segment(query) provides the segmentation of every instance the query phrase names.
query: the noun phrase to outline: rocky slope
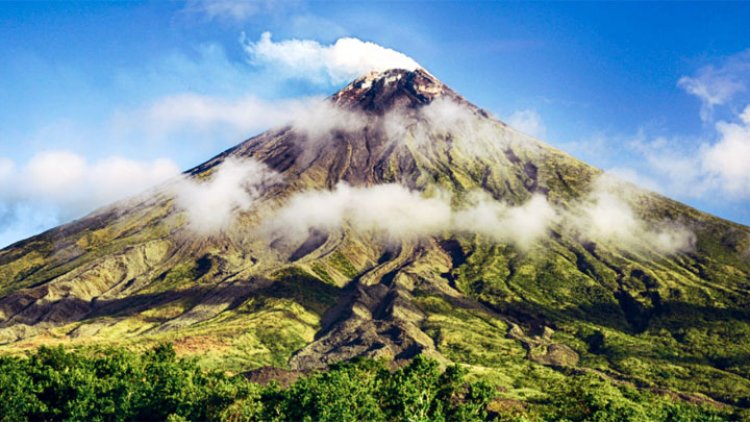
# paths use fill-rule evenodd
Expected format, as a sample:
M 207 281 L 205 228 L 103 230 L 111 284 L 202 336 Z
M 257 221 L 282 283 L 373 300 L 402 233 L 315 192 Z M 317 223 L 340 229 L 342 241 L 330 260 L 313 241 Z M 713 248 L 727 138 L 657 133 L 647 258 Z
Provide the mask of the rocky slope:
M 610 380 L 688 398 L 750 408 L 750 230 L 601 175 L 600 171 L 543 143 L 519 133 L 475 107 L 425 71 L 393 70 L 357 79 L 315 109 L 294 118 L 293 124 L 257 135 L 186 173 L 183 179 L 0 250 L 0 343 L 5 351 L 16 352 L 43 344 L 146 346 L 159 341 L 173 341 L 180 353 L 197 355 L 205 365 L 239 371 L 268 366 L 305 370 L 356 356 L 377 356 L 398 362 L 423 352 L 443 361 L 461 362 L 505 389 L 510 397 L 531 398 L 542 393 L 545 381 L 588 371 Z M 196 224 L 193 207 L 210 200 L 199 195 L 185 196 L 185 187 L 209 186 L 229 168 L 240 168 L 241 186 L 248 198 L 231 207 L 231 220 L 207 230 Z

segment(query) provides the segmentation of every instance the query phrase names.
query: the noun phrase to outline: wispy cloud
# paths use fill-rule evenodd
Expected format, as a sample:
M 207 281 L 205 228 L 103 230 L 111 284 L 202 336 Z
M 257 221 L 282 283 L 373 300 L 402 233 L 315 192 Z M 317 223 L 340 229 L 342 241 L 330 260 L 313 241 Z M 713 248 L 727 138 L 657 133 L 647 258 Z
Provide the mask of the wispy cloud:
M 608 244 L 624 250 L 639 251 L 651 251 L 667 254 L 689 251 L 694 247 L 695 237 L 691 230 L 675 221 L 646 221 L 637 214 L 634 205 L 640 193 L 607 175 L 595 181 L 589 194 L 567 208 L 555 207 L 541 195 L 534 195 L 524 203 L 516 206 L 496 200 L 481 190 L 473 191 L 458 201 L 446 192 L 438 191 L 428 195 L 424 192 L 411 190 L 398 184 L 386 184 L 364 187 L 353 187 L 341 182 L 332 190 L 312 190 L 296 193 L 271 217 L 263 223 L 262 230 L 271 240 L 284 239 L 297 245 L 314 232 L 334 232 L 346 230 L 361 234 L 373 234 L 392 241 L 412 240 L 458 234 L 479 235 L 495 242 L 512 244 L 523 250 L 527 250 L 547 238 L 548 231 L 554 226 L 583 240 Z
M 101 205 L 141 191 L 178 174 L 180 169 L 171 161 L 166 159 L 147 161 L 137 161 L 115 156 L 92 162 L 88 161 L 84 156 L 68 151 L 42 151 L 20 166 L 8 160 L 3 160 L 4 176 L 0 175 L 1 194 L 4 200 L 35 201 L 41 202 L 52 201 L 63 204 L 72 213 L 78 213 L 94 206 Z
M 333 44 L 325 45 L 313 40 L 294 39 L 274 42 L 270 32 L 264 32 L 257 42 L 246 42 L 245 48 L 251 62 L 258 66 L 269 67 L 284 77 L 307 80 L 319 84 L 340 84 L 372 71 L 382 71 L 392 68 L 415 69 L 420 66 L 415 60 L 400 52 L 370 42 L 348 37 L 339 39 Z
M 726 199 L 741 200 L 750 198 L 750 168 L 747 164 L 750 156 L 750 105 L 731 121 L 720 120 L 714 124 L 711 139 L 703 139 L 695 148 L 686 148 L 689 142 L 676 138 L 657 137 L 650 140 L 643 131 L 629 144 L 633 151 L 643 159 L 642 163 L 647 165 L 647 170 L 651 173 L 651 177 L 639 173 L 641 180 L 655 181 L 665 193 L 691 198 L 698 198 L 707 196 Z
M 656 192 L 663 193 L 663 188 L 658 181 L 648 175 L 646 175 L 631 168 L 625 167 L 613 167 L 606 170 L 607 173 L 619 179 L 633 184 L 640 187 Z
M 701 154 L 703 169 L 712 177 L 717 178 L 722 189 L 735 197 L 750 198 L 750 105 L 748 105 L 741 114 L 738 122 L 729 122 L 721 121 L 716 124 L 716 129 L 719 135 L 719 140 L 706 148 Z
M 269 185 L 279 182 L 281 178 L 261 163 L 250 159 L 242 160 L 231 158 L 221 163 L 210 176 L 209 180 L 198 180 L 186 176 L 170 186 L 170 191 L 174 194 L 177 207 L 187 215 L 188 221 L 188 228 L 194 232 L 203 235 L 210 235 L 215 234 L 230 227 L 234 220 L 236 213 L 249 210 Z
M 730 57 L 717 65 L 708 65 L 701 68 L 693 75 L 680 77 L 677 85 L 682 88 L 688 93 L 697 97 L 702 101 L 701 117 L 705 122 L 713 119 L 714 107 L 727 104 L 740 93 L 747 90 L 747 82 L 750 77 L 750 49 Z
M 306 191 L 294 195 L 269 223 L 269 228 L 278 234 L 289 237 L 294 240 L 304 239 L 312 229 L 330 231 L 342 229 L 346 225 L 350 225 L 354 231 L 374 231 L 394 239 L 422 237 L 429 233 L 439 232 L 446 229 L 451 216 L 451 210 L 448 202 L 438 197 L 429 198 L 416 191 L 412 191 L 398 184 L 386 184 L 367 187 L 353 187 L 341 182 L 335 189 Z
M 635 154 L 636 162 L 644 171 L 637 172 L 631 169 L 630 173 L 637 173 L 642 181 L 647 178 L 659 187 L 657 191 L 688 198 L 698 198 L 706 194 L 711 188 L 702 165 L 702 154 L 700 146 L 690 147 L 696 141 L 677 138 L 669 138 L 662 136 L 650 137 L 645 129 L 640 129 L 636 136 L 625 142 L 629 153 Z M 626 166 L 617 167 L 619 172 L 627 174 Z
M 580 237 L 585 240 L 608 243 L 625 250 L 652 250 L 667 254 L 692 250 L 694 246 L 695 236 L 692 231 L 675 221 L 647 222 L 638 216 L 632 204 L 637 202 L 638 193 L 611 175 L 605 174 L 596 180 L 587 196 L 573 206 L 567 214 L 565 221 L 568 227 L 578 231 Z
M 0 205 L 4 209 L 0 216 L 0 243 L 7 243 L 19 234 L 18 222 L 29 230 L 25 235 L 80 216 L 95 208 L 140 192 L 179 174 L 179 167 L 170 160 L 137 161 L 115 156 L 92 162 L 81 155 L 68 151 L 59 150 L 40 152 L 24 163 L 18 164 L 8 159 L 0 158 Z
M 512 127 L 530 136 L 538 138 L 543 138 L 546 134 L 546 129 L 541 115 L 535 110 L 531 109 L 527 109 L 514 112 L 506 118 L 506 123 Z
M 492 199 L 480 192 L 475 192 L 473 198 L 453 209 L 451 195 L 440 191 L 430 197 L 421 192 L 412 190 L 397 184 L 384 184 L 366 187 L 353 187 L 341 182 L 332 190 L 319 190 L 307 191 L 296 194 L 266 224 L 265 230 L 275 236 L 298 242 L 305 239 L 312 230 L 333 232 L 347 228 L 359 233 L 372 233 L 390 240 L 416 239 L 453 233 L 481 234 L 495 241 L 512 243 L 521 248 L 527 248 L 544 235 L 557 214 L 543 196 L 535 196 L 522 205 L 514 206 Z
M 160 138 L 189 131 L 206 134 L 222 128 L 230 129 L 237 140 L 250 135 L 258 131 L 293 121 L 296 116 L 303 115 L 322 103 L 322 97 L 305 97 L 288 100 L 266 100 L 251 95 L 233 99 L 190 93 L 184 93 L 159 98 L 147 106 L 131 111 L 121 112 L 114 116 L 113 121 L 119 131 L 134 132 L 145 132 Z
M 302 242 L 313 232 L 333 232 L 346 230 L 396 241 L 456 234 L 480 235 L 496 242 L 513 244 L 522 249 L 532 248 L 554 226 L 584 240 L 611 244 L 619 248 L 668 254 L 690 250 L 695 239 L 690 231 L 676 222 L 646 221 L 636 213 L 639 192 L 627 185 L 606 176 L 596 180 L 587 196 L 565 207 L 551 205 L 543 195 L 533 195 L 523 204 L 511 204 L 492 198 L 487 192 L 477 189 L 459 198 L 434 186 L 421 191 L 392 183 L 369 186 L 354 186 L 341 182 L 331 190 L 305 190 L 291 193 L 278 208 L 266 212 L 259 231 L 272 241 L 283 239 L 292 244 Z M 305 151 L 319 151 L 328 142 L 334 142 L 333 132 L 360 132 L 366 126 L 379 125 L 390 142 L 404 143 L 427 154 L 436 139 L 447 135 L 463 152 L 464 142 L 475 143 L 480 139 L 499 146 L 506 142 L 498 125 L 480 126 L 478 118 L 468 106 L 448 101 L 442 101 L 416 111 L 409 118 L 400 113 L 389 113 L 376 117 L 337 108 L 330 103 L 323 103 L 301 115 L 293 123 L 293 129 L 303 135 L 299 145 Z M 190 230 L 202 235 L 212 235 L 229 228 L 239 213 L 251 210 L 269 186 L 282 182 L 281 177 L 258 162 L 227 160 L 205 180 L 186 178 L 173 186 L 177 207 L 187 214 Z M 536 145 L 523 141 L 516 146 L 534 152 Z
M 182 11 L 186 14 L 198 16 L 210 21 L 218 20 L 238 22 L 242 22 L 250 18 L 270 11 L 275 6 L 284 2 L 275 2 L 271 0 L 187 0 Z
M 750 78 L 750 49 L 722 60 L 716 64 L 704 66 L 691 75 L 680 78 L 678 85 L 690 94 L 701 99 L 700 119 L 704 122 L 704 131 L 701 135 L 687 136 L 652 135 L 650 130 L 642 126 L 634 136 L 610 136 L 601 134 L 578 143 L 564 144 L 565 148 L 574 154 L 592 159 L 605 157 L 608 172 L 643 187 L 675 197 L 718 204 L 750 199 L 750 168 L 747 164 L 750 153 L 750 98 L 746 94 L 748 90 L 747 82 Z

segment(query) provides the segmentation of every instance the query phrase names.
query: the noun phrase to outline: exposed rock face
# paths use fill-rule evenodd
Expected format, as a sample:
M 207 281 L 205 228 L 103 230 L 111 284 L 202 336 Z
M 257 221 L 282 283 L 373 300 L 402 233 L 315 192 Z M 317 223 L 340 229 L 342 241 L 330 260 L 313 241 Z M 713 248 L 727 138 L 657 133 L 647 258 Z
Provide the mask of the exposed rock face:
M 192 233 L 168 186 L 93 213 L 84 218 L 0 250 L 0 343 L 9 351 L 50 343 L 146 344 L 175 339 L 178 351 L 238 371 L 267 366 L 289 366 L 295 370 L 307 370 L 357 356 L 383 357 L 398 363 L 424 352 L 444 362 L 462 362 L 512 380 L 529 372 L 584 365 L 594 360 L 620 379 L 647 379 L 663 388 L 686 389 L 734 404 L 750 394 L 750 349 L 750 263 L 750 230 L 630 186 L 629 203 L 642 227 L 661 231 L 666 223 L 683 225 L 695 235 L 692 248 L 667 252 L 646 241 L 623 243 L 589 239 L 567 226 L 569 220 L 554 220 L 541 238 L 524 246 L 479 232 L 447 228 L 416 236 L 390 237 L 350 225 L 312 229 L 298 240 L 259 229 L 299 192 L 334 190 L 343 183 L 355 189 L 394 183 L 433 198 L 447 191 L 452 206 L 481 191 L 483 201 L 498 201 L 512 208 L 539 196 L 560 211 L 578 216 L 601 171 L 513 130 L 465 100 L 426 71 L 392 70 L 360 78 L 328 99 L 310 119 L 265 132 L 234 147 L 186 173 L 193 180 L 209 179 L 229 159 L 256 159 L 278 174 L 279 182 L 264 188 L 252 208 L 238 214 L 230 228 L 209 236 Z M 668 375 L 674 370 L 709 373 L 726 382 L 695 386 Z M 736 348 L 727 347 L 722 337 L 731 334 Z M 501 227 L 521 234 L 527 227 Z M 719 351 L 713 357 L 702 353 L 707 348 Z
M 331 97 L 334 103 L 345 108 L 353 108 L 381 114 L 387 111 L 400 108 L 414 108 L 426 105 L 439 97 L 448 97 L 462 102 L 461 97 L 423 69 L 411 72 L 396 69 L 383 72 L 374 72 L 356 80 Z
M 578 354 L 569 347 L 563 344 L 542 344 L 533 348 L 529 352 L 529 359 L 540 364 L 561 367 L 575 367 L 579 360 Z

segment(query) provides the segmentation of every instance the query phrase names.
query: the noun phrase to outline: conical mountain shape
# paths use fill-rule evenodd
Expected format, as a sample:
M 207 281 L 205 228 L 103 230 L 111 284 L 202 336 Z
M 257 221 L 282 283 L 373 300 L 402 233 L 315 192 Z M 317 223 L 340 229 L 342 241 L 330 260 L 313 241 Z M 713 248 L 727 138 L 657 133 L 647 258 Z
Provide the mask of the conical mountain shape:
M 382 357 L 398 363 L 423 352 L 444 362 L 458 362 L 514 391 L 542 391 L 544 378 L 587 372 L 609 379 L 693 399 L 750 407 L 750 384 L 750 230 L 608 177 L 597 169 L 505 125 L 469 102 L 424 70 L 392 70 L 363 76 L 315 107 L 290 115 L 291 124 L 256 136 L 189 171 L 182 178 L 0 251 L 0 342 L 5 350 L 16 351 L 42 344 L 139 346 L 172 340 L 180 353 L 198 356 L 204 364 L 241 372 L 269 365 L 304 370 L 359 356 Z

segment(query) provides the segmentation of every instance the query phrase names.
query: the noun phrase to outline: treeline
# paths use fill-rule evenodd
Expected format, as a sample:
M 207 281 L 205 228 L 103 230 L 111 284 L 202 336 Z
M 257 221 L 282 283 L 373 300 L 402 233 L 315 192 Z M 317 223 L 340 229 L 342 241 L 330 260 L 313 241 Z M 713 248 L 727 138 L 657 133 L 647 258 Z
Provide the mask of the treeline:
M 0 415 L 6 421 L 35 420 L 146 420 L 150 421 L 169 420 L 355 420 L 474 420 L 487 418 L 486 405 L 493 395 L 494 389 L 483 383 L 465 383 L 465 370 L 454 365 L 441 372 L 435 361 L 419 357 L 404 368 L 390 373 L 380 361 L 358 360 L 333 366 L 331 370 L 312 374 L 283 389 L 274 384 L 263 388 L 241 376 L 229 376 L 218 371 L 203 371 L 193 360 L 177 358 L 171 345 L 163 345 L 141 354 L 121 349 L 108 349 L 94 354 L 67 351 L 60 347 L 52 348 L 42 347 L 28 357 L 0 357 Z
M 241 421 L 248 420 L 376 421 L 397 420 L 421 421 L 508 420 L 581 420 L 614 421 L 631 420 L 716 421 L 731 418 L 730 413 L 668 401 L 654 401 L 645 406 L 635 405 L 643 398 L 634 390 L 631 397 L 611 385 L 587 377 L 550 389 L 549 398 L 535 404 L 505 407 L 502 401 L 493 400 L 498 390 L 483 382 L 468 382 L 466 370 L 458 366 L 449 366 L 443 371 L 434 360 L 418 357 L 401 369 L 389 371 L 381 361 L 361 359 L 332 366 L 328 371 L 311 373 L 283 389 L 274 383 L 264 387 L 248 381 L 243 375 L 230 376 L 218 371 L 203 371 L 192 359 L 178 359 L 171 345 L 163 345 L 141 354 L 122 349 L 109 349 L 92 352 L 67 351 L 60 347 L 42 347 L 27 357 L 0 356 L 0 421 L 45 420 L 146 420 L 150 421 L 217 420 Z

